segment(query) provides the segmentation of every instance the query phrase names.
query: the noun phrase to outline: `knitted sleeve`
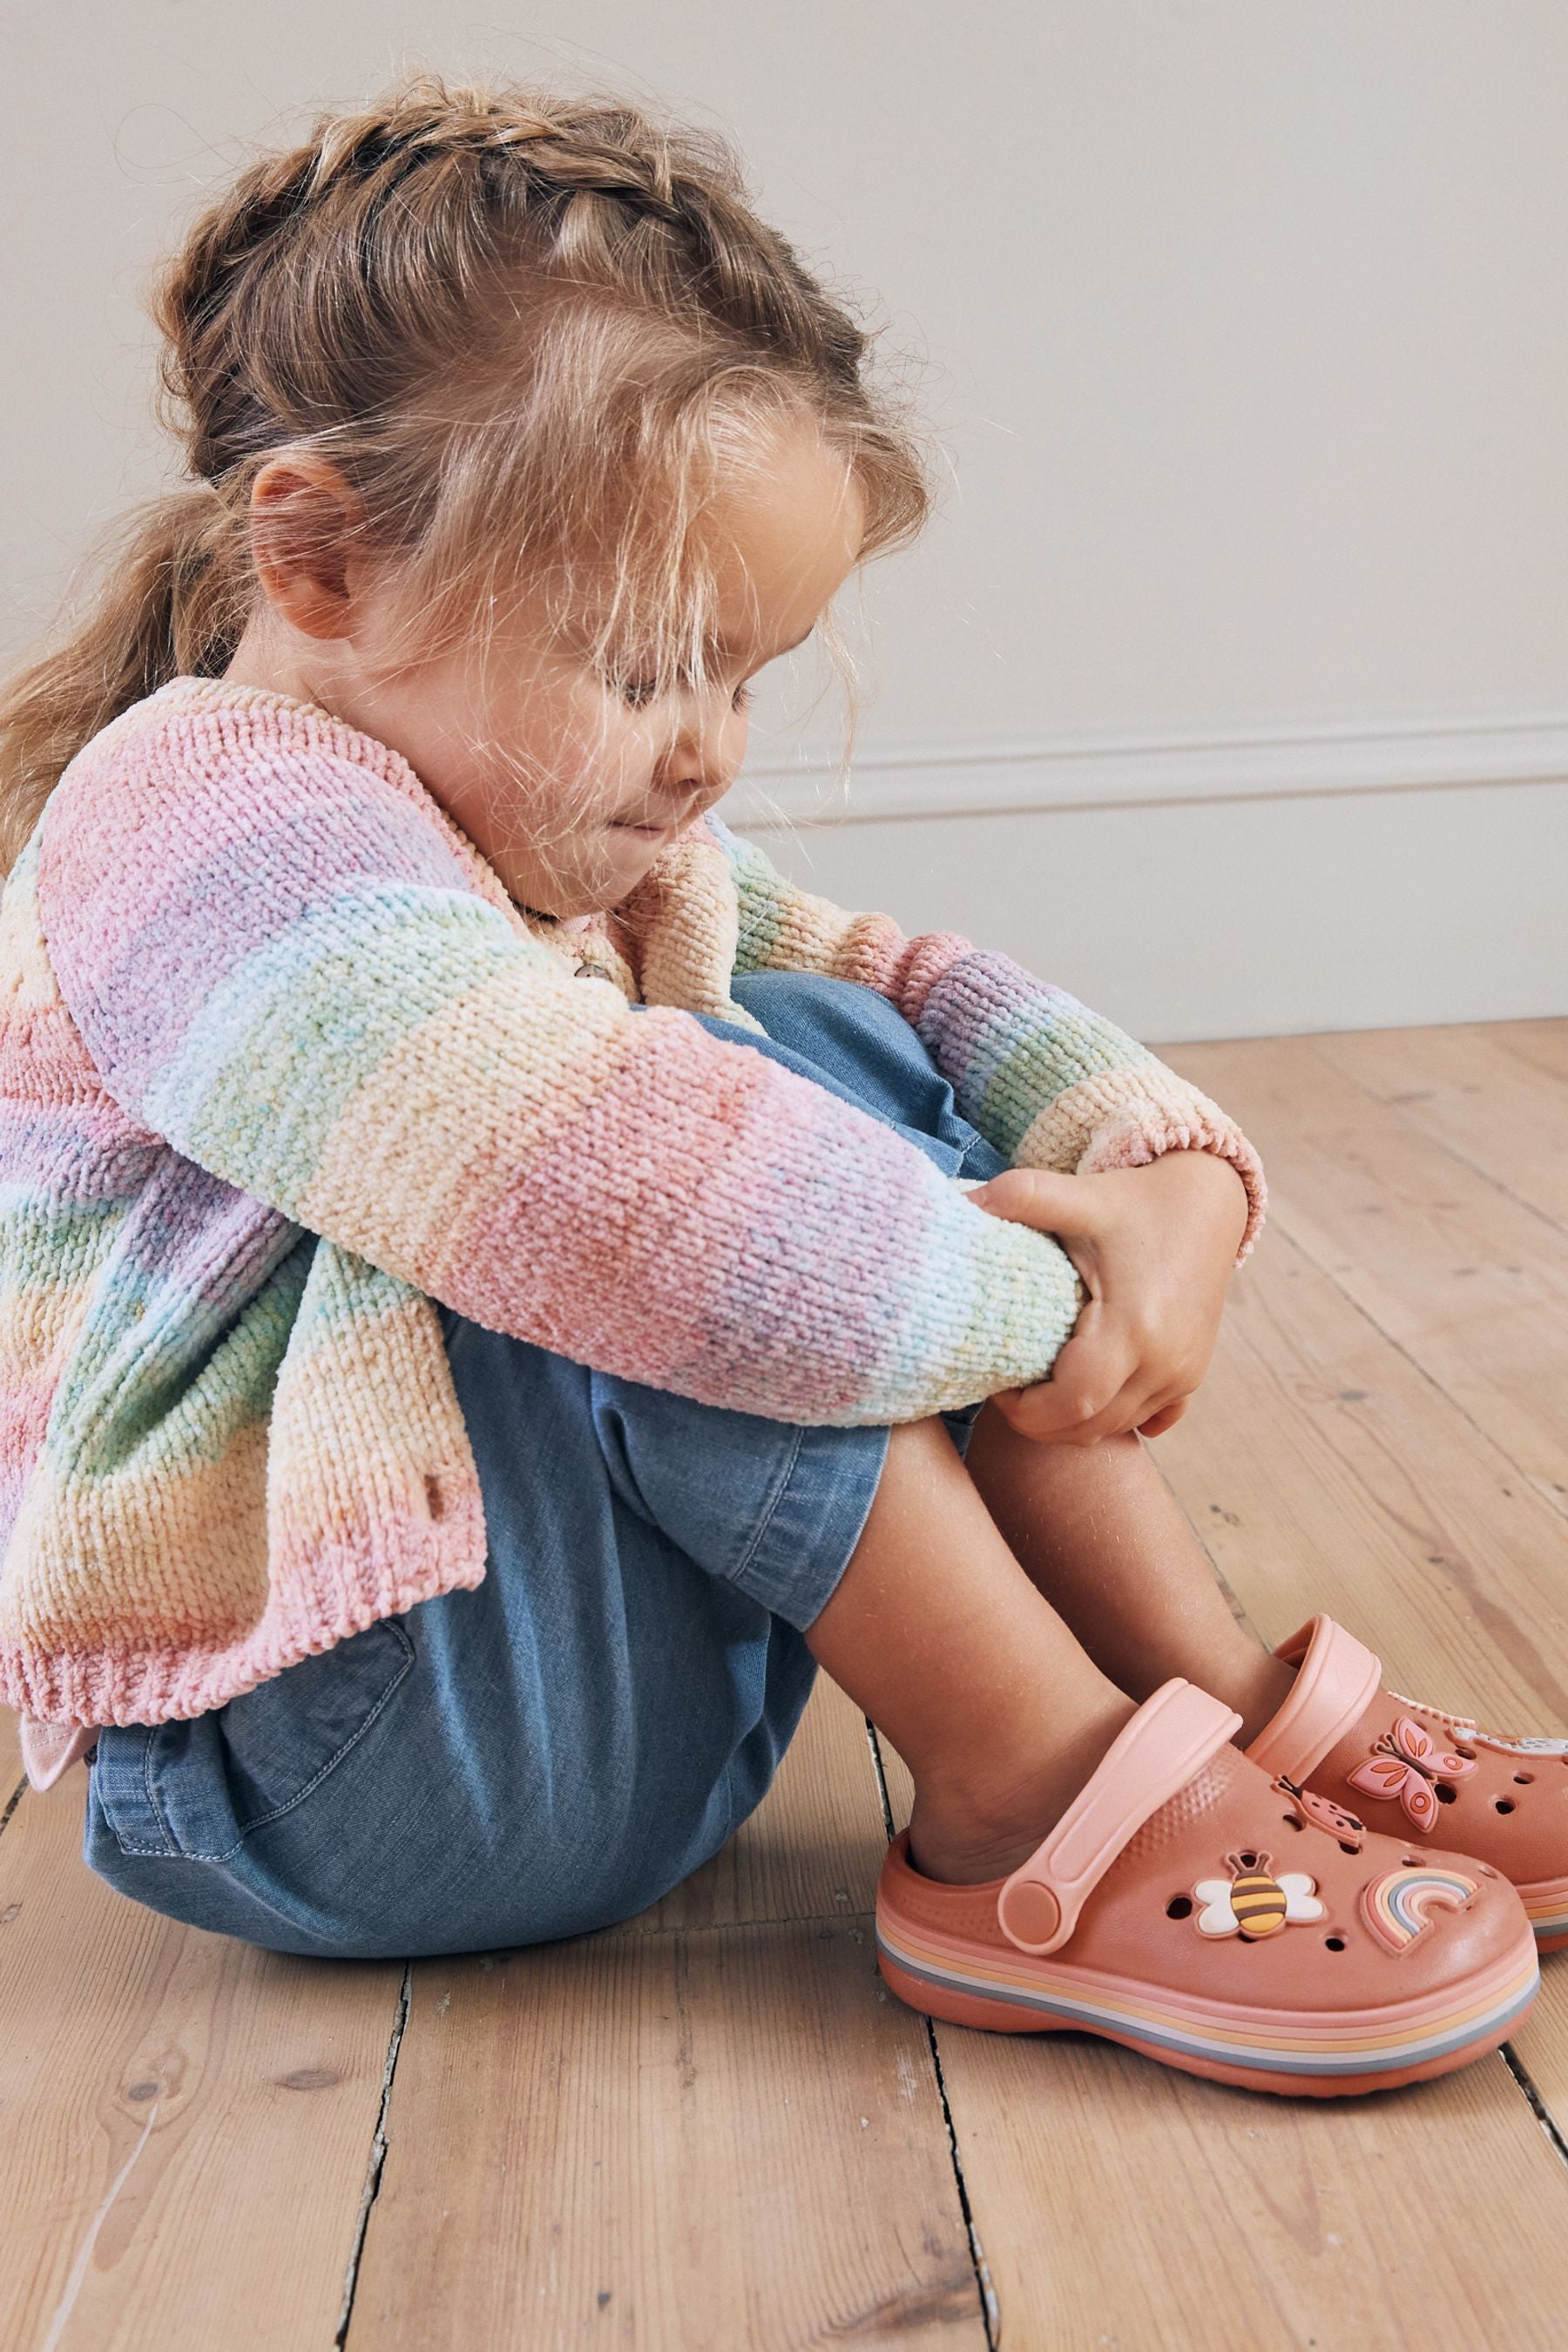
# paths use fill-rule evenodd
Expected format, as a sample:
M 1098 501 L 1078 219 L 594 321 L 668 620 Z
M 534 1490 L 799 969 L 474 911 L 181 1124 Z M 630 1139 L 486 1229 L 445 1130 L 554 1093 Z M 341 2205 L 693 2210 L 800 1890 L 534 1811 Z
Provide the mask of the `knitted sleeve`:
M 718 1038 L 683 1010 L 633 1010 L 613 984 L 571 972 L 480 893 L 436 804 L 392 753 L 382 769 L 353 751 L 370 740 L 322 722 L 280 739 L 276 712 L 242 704 L 181 711 L 127 734 L 121 720 L 77 758 L 51 797 L 40 826 L 38 903 L 60 992 L 109 1093 L 129 1117 L 210 1172 L 475 1320 L 602 1369 L 713 1403 L 776 1418 L 848 1425 L 914 1419 L 1047 1374 L 1083 1296 L 1070 1262 L 1053 1239 L 982 1213 L 901 1135 L 746 1045 Z
M 1263 1221 L 1267 1196 L 1261 1163 L 1250 1142 L 1217 1106 L 1117 1026 L 1001 953 L 978 950 L 957 933 L 933 932 L 908 938 L 886 914 L 847 912 L 787 881 L 752 841 L 738 837 L 710 813 L 707 824 L 731 859 L 741 906 L 737 970 L 805 970 L 860 982 L 888 997 L 914 1026 L 952 1087 L 960 1112 L 1014 1165 L 1083 1174 L 1144 1164 L 1169 1150 L 1204 1149 L 1232 1162 L 1246 1186 L 1250 1208 L 1237 1262 L 1249 1254 Z

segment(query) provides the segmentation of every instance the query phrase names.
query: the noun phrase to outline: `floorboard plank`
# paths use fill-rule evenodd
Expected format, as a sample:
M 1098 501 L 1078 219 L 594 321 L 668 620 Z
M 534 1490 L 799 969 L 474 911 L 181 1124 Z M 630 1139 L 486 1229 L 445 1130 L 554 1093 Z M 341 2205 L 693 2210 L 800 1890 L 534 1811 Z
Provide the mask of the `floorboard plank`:
M 1491 1024 L 1486 1033 L 1494 1046 L 1518 1057 L 1561 1083 L 1568 1086 L 1568 1019 L 1560 1018 Z
M 1237 1286 L 1210 1378 L 1191 1412 L 1153 1451 L 1233 1593 L 1262 1634 L 1278 1641 L 1310 1612 L 1325 1608 L 1381 1651 L 1396 1685 L 1462 1712 L 1487 1714 L 1496 1728 L 1549 1733 L 1568 1723 L 1568 1550 L 1559 1518 L 1506 1459 L 1281 1232 L 1274 1233 Z
M 1387 1102 L 1370 1094 L 1340 1068 L 1331 1041 L 1292 1039 L 1182 1049 L 1181 1067 L 1239 1120 L 1263 1154 L 1273 1202 L 1272 1221 L 1490 1436 L 1559 1511 L 1568 1516 L 1568 1234 L 1560 1231 Z
M 0 2266 L 0 2340 L 9 2352 L 330 2352 L 358 2220 L 402 1969 L 294 1960 L 167 1922 L 116 1895 L 80 1863 L 81 1789 L 64 1786 L 25 1795 L 0 1844 L 0 2199 L 5 2257 Z
M 1050 2036 L 1051 2046 L 941 2028 L 939 2040 L 964 2172 L 1009 2343 L 1077 2352 L 1101 2346 L 1324 2347 L 1375 2352 L 1449 2343 L 1521 2345 L 1550 2338 L 1563 2311 L 1561 2269 L 1542 2258 L 1568 2225 L 1568 2180 L 1498 2057 L 1441 2083 L 1343 2105 L 1286 2102 L 1173 2076 L 1151 2084 L 1148 2063 L 1088 2038 Z M 1477 2183 L 1485 2181 L 1485 2222 L 1479 2221 Z
M 420 1964 L 389 2108 L 387 2161 L 368 2230 L 346 2352 L 468 2352 L 468 2347 L 618 2343 L 647 2352 L 788 2352 L 815 2344 L 881 2341 L 974 2352 L 985 2344 L 980 2303 L 922 2024 L 876 1978 L 869 1917 L 587 1937 L 503 1956 Z
M 744 2352 L 884 2336 L 980 2352 L 985 2333 L 925 2029 L 876 1976 L 869 1915 L 886 1832 L 863 1717 L 821 1675 L 767 1798 L 723 1853 L 654 1908 L 606 1933 L 508 1955 L 418 1964 L 387 2116 L 388 2158 L 366 2239 L 347 2351 L 612 2340 L 651 2352 Z M 438 2232 L 416 2224 L 437 2210 Z
M 1499 1052 L 1484 1025 L 1345 1034 L 1329 1041 L 1337 1065 L 1557 1225 L 1568 1228 L 1568 1089 L 1514 1054 Z

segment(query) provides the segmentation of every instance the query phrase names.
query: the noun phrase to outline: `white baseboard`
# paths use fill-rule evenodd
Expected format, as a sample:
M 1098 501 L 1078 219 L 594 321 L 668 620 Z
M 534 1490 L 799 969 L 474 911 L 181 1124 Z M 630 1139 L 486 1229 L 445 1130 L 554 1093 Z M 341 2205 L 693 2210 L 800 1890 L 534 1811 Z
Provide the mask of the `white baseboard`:
M 798 792 L 761 815 L 725 804 L 726 820 L 763 839 L 770 856 L 803 885 L 847 908 L 890 912 L 908 931 L 949 928 L 1007 952 L 1152 1042 L 1568 1014 L 1568 726 L 1486 730 L 1472 730 L 1278 741 L 1226 768 L 1211 757 L 1195 791 L 1192 747 L 1100 752 L 1087 771 L 1054 752 L 1029 778 L 1013 774 L 1019 800 L 997 806 L 1006 770 L 984 759 L 858 775 L 853 808 L 826 816 Z
M 847 795 L 824 760 L 750 764 L 725 805 L 726 820 L 742 830 L 875 823 L 912 818 L 1091 809 L 1557 782 L 1568 780 L 1568 714 L 1529 719 L 1418 726 L 1323 726 L 1276 731 L 1056 740 L 1026 744 L 874 748 L 858 755 Z

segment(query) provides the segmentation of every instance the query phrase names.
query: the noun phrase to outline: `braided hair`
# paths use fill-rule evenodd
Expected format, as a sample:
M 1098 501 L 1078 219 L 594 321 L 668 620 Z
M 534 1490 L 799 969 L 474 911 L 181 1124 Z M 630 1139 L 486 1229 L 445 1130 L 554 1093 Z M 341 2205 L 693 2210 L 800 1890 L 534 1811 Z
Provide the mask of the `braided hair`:
M 367 552 L 389 558 L 423 648 L 451 641 L 523 583 L 548 584 L 557 610 L 593 616 L 596 644 L 630 643 L 658 677 L 701 671 L 710 587 L 693 561 L 692 520 L 720 487 L 764 471 L 780 425 L 805 419 L 851 470 L 866 509 L 860 561 L 912 539 L 928 516 L 934 478 L 919 435 L 893 394 L 869 378 L 873 337 L 752 207 L 740 160 L 725 139 L 611 96 L 563 97 L 511 86 L 458 86 L 418 74 L 361 111 L 324 115 L 300 145 L 259 156 L 199 217 L 154 284 L 164 421 L 183 443 L 189 479 L 121 524 L 86 616 L 0 692 L 0 871 L 10 866 L 67 761 L 108 720 L 176 675 L 222 675 L 258 593 L 250 551 L 249 494 L 258 472 L 282 449 L 318 451 L 349 484 Z

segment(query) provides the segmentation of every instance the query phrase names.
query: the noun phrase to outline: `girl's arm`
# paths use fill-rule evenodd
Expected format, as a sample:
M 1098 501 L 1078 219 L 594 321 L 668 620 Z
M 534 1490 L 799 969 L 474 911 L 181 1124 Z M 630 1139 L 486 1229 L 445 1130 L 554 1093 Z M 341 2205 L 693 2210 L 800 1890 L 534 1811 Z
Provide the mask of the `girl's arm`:
M 888 915 L 848 912 L 789 883 L 752 842 L 739 837 L 710 813 L 706 824 L 731 859 L 741 907 L 738 970 L 805 970 L 860 982 L 888 997 L 914 1026 L 953 1090 L 959 1110 L 1014 1166 L 1081 1174 L 1141 1166 L 1171 1150 L 1204 1150 L 1231 1161 L 1247 1189 L 1248 1213 L 1237 1260 L 1248 1255 L 1263 1220 L 1267 1195 L 1259 1157 L 1237 1126 L 1207 1097 L 1115 1025 L 1000 953 L 977 950 L 961 934 L 942 932 L 907 938 Z
M 671 1008 L 633 1012 L 613 984 L 576 979 L 483 895 L 436 805 L 401 762 L 313 715 L 243 703 L 128 716 L 77 758 L 50 799 L 35 842 L 40 917 L 56 979 L 110 1097 L 135 1122 L 218 1177 L 474 1319 L 600 1368 L 711 1402 L 783 1419 L 847 1424 L 912 1420 L 1046 1375 L 1083 1297 L 1071 1263 L 1051 1237 L 980 1212 L 906 1139 L 780 1065 Z

